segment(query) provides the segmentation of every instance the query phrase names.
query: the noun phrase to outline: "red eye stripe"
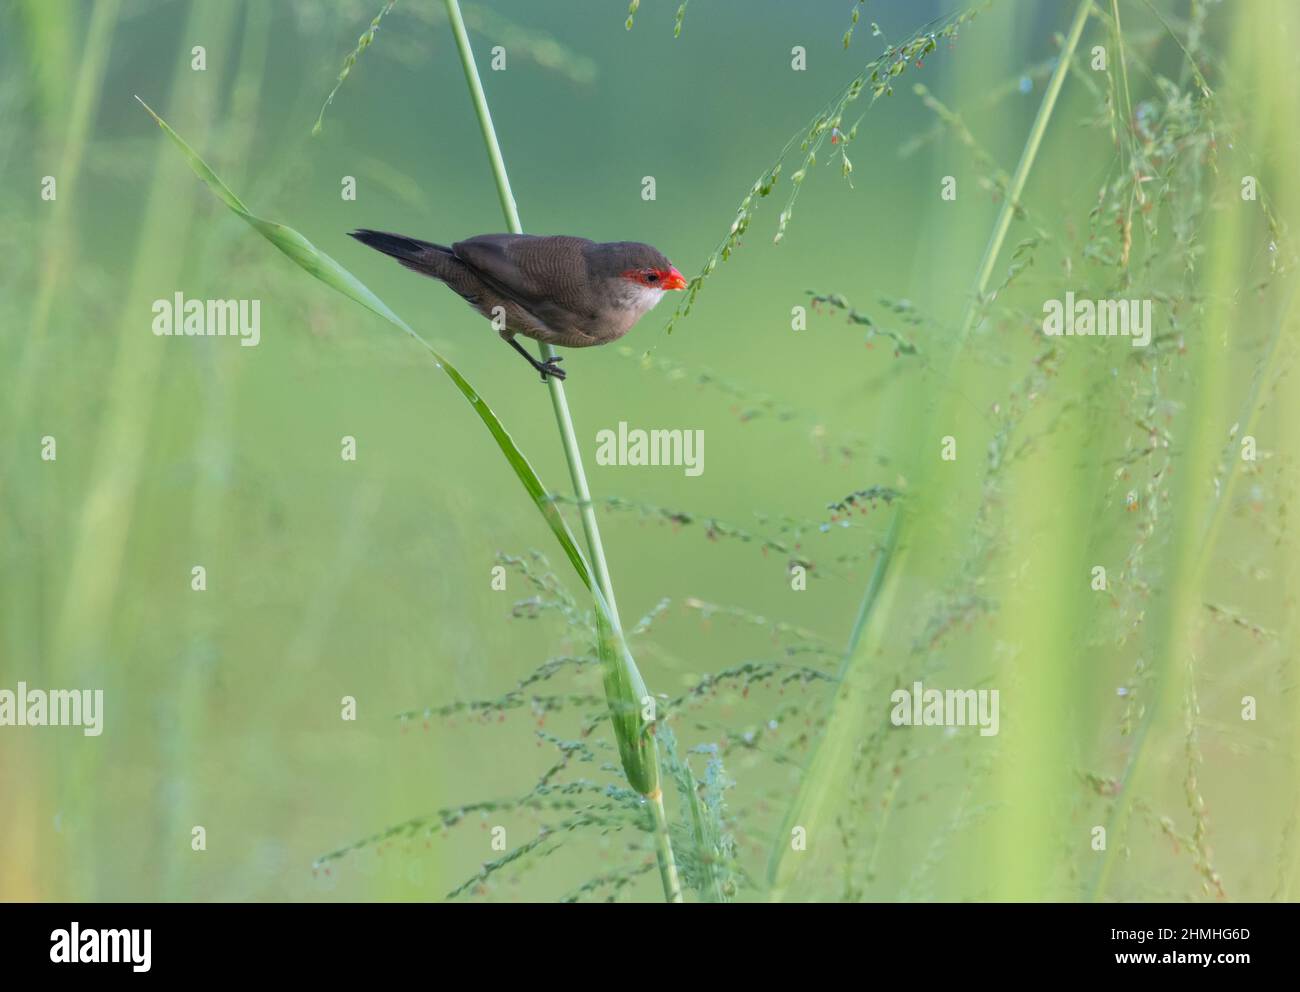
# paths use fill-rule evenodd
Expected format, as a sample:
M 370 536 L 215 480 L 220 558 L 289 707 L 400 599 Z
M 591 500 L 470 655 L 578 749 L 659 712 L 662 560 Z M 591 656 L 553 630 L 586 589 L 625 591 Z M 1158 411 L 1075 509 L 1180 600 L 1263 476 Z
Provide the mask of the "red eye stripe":
M 626 270 L 621 273 L 622 277 L 648 288 L 666 290 L 685 289 L 688 282 L 674 266 L 666 270 L 660 269 L 636 269 Z

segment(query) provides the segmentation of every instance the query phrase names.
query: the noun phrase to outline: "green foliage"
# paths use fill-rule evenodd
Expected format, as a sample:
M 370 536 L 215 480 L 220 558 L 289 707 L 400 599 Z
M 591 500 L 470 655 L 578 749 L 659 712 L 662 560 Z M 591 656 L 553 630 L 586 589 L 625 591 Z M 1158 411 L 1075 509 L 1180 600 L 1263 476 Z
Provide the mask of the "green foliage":
M 545 486 L 492 410 L 453 365 L 354 276 L 292 228 L 254 216 L 238 198 L 183 139 L 144 103 L 140 101 L 166 135 L 174 141 L 196 173 L 222 202 L 284 254 L 315 278 L 386 320 L 416 340 L 433 358 L 435 363 L 452 381 L 486 427 L 516 476 L 541 514 L 583 582 L 594 591 L 588 567 L 566 525 L 547 496 Z
M 1134 397 L 1151 392 L 1135 420 L 1151 439 L 1150 446 L 1117 455 L 1121 483 L 1138 464 L 1150 463 L 1153 482 L 1137 500 L 1138 532 L 1116 581 L 1116 642 L 1123 644 L 1154 578 L 1144 574 L 1144 548 L 1156 537 L 1170 455 L 1168 427 L 1157 425 L 1160 387 L 1180 353 L 1169 333 L 1157 334 L 1149 355 L 1128 356 L 1117 387 L 1105 383 L 1093 354 L 1072 358 L 1036 331 L 1026 349 L 1000 345 L 984 360 L 998 368 L 1021 365 L 988 406 L 982 484 L 967 538 L 933 588 L 912 604 L 900 599 L 920 527 L 948 515 L 935 500 L 932 474 L 907 485 L 869 484 L 828 503 L 829 522 L 755 514 L 764 526 L 752 527 L 636 498 L 608 496 L 595 501 L 607 511 L 681 532 L 697 528 L 712 542 L 756 545 L 837 584 L 847 567 L 874 562 L 846 650 L 835 649 L 823 634 L 776 616 L 686 596 L 678 605 L 708 625 L 720 619 L 766 633 L 780 658 L 739 660 L 699 677 L 685 691 L 660 698 L 655 733 L 679 801 L 671 838 L 684 885 L 701 901 L 726 901 L 766 889 L 744 866 L 737 824 L 725 797 L 740 795 L 744 818 L 786 806 L 784 793 L 764 797 L 737 784 L 722 763 L 755 758 L 771 768 L 799 768 L 800 798 L 777 823 L 762 830 L 772 845 L 771 878 L 778 897 L 793 884 L 787 842 L 791 823 L 838 837 L 838 897 L 850 901 L 879 897 L 890 856 L 921 817 L 931 826 L 898 891 L 903 898 L 931 898 L 963 834 L 1024 802 L 1017 785 L 999 787 L 999 751 L 943 742 L 912 744 L 865 704 L 896 686 L 944 670 L 946 650 L 969 643 L 981 624 L 1006 624 L 998 570 L 1008 568 L 1005 544 L 1018 530 L 1000 506 L 1040 468 L 1042 444 L 1079 410 L 1096 410 L 1098 388 Z M 1208 204 L 1206 163 L 1214 161 L 1217 124 L 1208 105 L 1143 65 L 1162 100 L 1134 103 L 1132 136 L 1123 138 L 1127 85 L 1117 73 L 1083 89 L 1099 103 L 1094 125 L 1109 129 L 1123 152 L 1089 218 L 1087 241 L 1074 245 L 1047 208 L 1023 195 L 1033 163 L 1080 37 L 1086 4 L 1061 59 L 1030 67 L 1025 77 L 1048 78 L 1048 95 L 1015 173 L 1005 171 L 960 116 L 919 85 L 915 94 L 984 174 L 983 191 L 1003 204 L 960 329 L 924 314 L 909 300 L 880 295 L 881 318 L 856 309 L 842 293 L 808 293 L 812 300 L 892 343 L 896 357 L 916 358 L 930 383 L 951 384 L 953 373 L 914 342 L 987 337 L 992 327 L 1034 328 L 1019 300 L 1043 291 L 1042 260 L 1092 267 L 1078 285 L 1095 286 L 1098 294 L 1123 291 L 1141 273 L 1140 291 L 1161 300 L 1183 324 L 1206 303 L 1191 285 L 1197 254 L 1168 251 L 1171 226 L 1180 244 L 1193 243 Z M 1081 780 L 1118 822 L 1127 802 L 1149 830 L 1186 851 L 1207 895 L 1223 894 L 1202 787 L 1195 671 L 1189 670 L 1184 697 L 1187 831 L 1143 798 L 1128 799 L 1136 749 L 1124 777 L 1090 774 Z M 823 414 L 670 360 L 640 356 L 641 367 L 732 401 L 741 420 L 824 422 Z M 586 665 L 555 658 L 500 699 L 469 708 L 484 713 L 530 705 L 538 718 L 593 703 L 582 692 L 528 696 L 523 687 L 565 673 L 580 677 Z M 802 542 L 873 509 L 890 512 L 888 533 L 832 560 L 813 562 Z M 1141 747 L 1156 712 L 1149 697 L 1167 689 L 1167 677 L 1139 659 L 1116 728 Z M 568 899 L 629 896 L 652 865 L 634 844 L 623 862 L 571 890 Z M 517 618 L 559 617 L 573 631 L 589 627 L 561 590 L 534 575 L 538 595 L 515 605 Z M 837 131 L 848 98 L 803 132 L 804 167 L 791 178 L 802 180 L 816 160 L 818 139 Z M 950 806 L 932 810 L 926 783 L 956 763 L 964 770 L 961 789 Z M 638 640 L 668 634 L 674 604 L 664 597 L 632 631 Z M 776 698 L 795 686 L 831 695 L 830 707 L 816 716 Z M 477 882 L 550 850 L 539 838 L 487 867 Z M 1232 627 L 1265 637 L 1268 631 L 1231 607 L 1209 606 L 1206 612 Z M 715 260 L 725 260 L 748 223 L 749 198 Z M 1077 898 L 1089 888 L 1073 854 L 1064 891 Z M 782 171 L 781 158 L 750 191 L 750 198 L 768 196 Z M 1020 884 L 1056 885 L 1056 879 L 1021 874 L 994 891 L 1020 893 Z M 747 723 L 728 710 L 753 698 L 765 716 Z M 1232 481 L 1232 437 L 1219 461 L 1216 486 Z M 900 63 L 897 53 L 872 82 L 888 88 Z M 798 655 L 839 663 L 839 671 L 793 663 Z M 1265 195 L 1264 212 L 1271 235 L 1282 233 Z M 1015 224 L 1028 227 L 1004 253 L 1006 238 Z M 594 812 L 590 825 L 577 818 L 566 826 L 607 828 Z M 552 496 L 556 506 L 581 509 L 571 498 Z M 446 716 L 466 710 L 444 707 L 423 712 Z M 1138 58 L 1131 44 L 1120 61 Z M 1027 762 L 1033 776 L 1046 766 Z M 597 722 L 589 712 L 583 734 Z M 704 757 L 702 775 L 691 763 Z
M 176 143 L 195 172 L 228 207 L 308 273 L 398 327 L 420 343 L 461 392 L 490 433 L 501 452 L 555 536 L 578 575 L 597 602 L 596 640 L 604 669 L 605 688 L 620 749 L 632 785 L 645 795 L 657 790 L 657 766 L 653 759 L 653 743 L 647 740 L 640 717 L 641 702 L 648 692 L 625 646 L 616 621 L 611 620 L 606 602 L 571 534 L 535 471 L 490 407 L 446 359 L 349 272 L 291 228 L 256 217 L 169 126 L 141 101 L 161 129 Z
M 919 30 L 901 44 L 888 46 L 881 55 L 868 62 L 852 80 L 804 127 L 791 136 L 773 163 L 754 182 L 740 204 L 726 236 L 707 258 L 699 275 L 691 279 L 684 295 L 664 329 L 670 334 L 676 323 L 690 313 L 706 279 L 739 248 L 762 199 L 771 195 L 779 180 L 786 161 L 797 145 L 802 156 L 802 163 L 790 176 L 790 192 L 779 215 L 773 242 L 780 243 L 783 239 L 804 181 L 817 162 L 817 155 L 828 139 L 838 149 L 830 155 L 830 161 L 840 158 L 842 175 L 847 179 L 852 170 L 846 147 L 854 140 L 865 110 L 846 131 L 841 129 L 846 113 L 865 91 L 871 92 L 868 108 L 880 97 L 892 95 L 894 80 L 912 66 L 920 67 L 925 56 L 938 50 L 940 42 L 954 40 L 963 26 L 975 18 L 981 8 L 972 8 L 933 22 Z
M 736 855 L 735 842 L 728 825 L 724 793 L 735 785 L 728 779 L 716 745 L 694 749 L 708 756 L 703 781 L 698 780 L 689 764 L 689 755 L 680 755 L 673 732 L 665 726 L 660 733 L 665 749 L 665 763 L 678 791 L 682 812 L 677 830 L 675 848 L 684 882 L 704 902 L 722 903 L 732 901 L 740 888 L 742 879 Z
M 867 341 L 869 347 L 873 338 L 880 336 L 890 339 L 893 343 L 895 357 L 906 355 L 916 355 L 918 350 L 915 344 L 898 332 L 878 325 L 870 316 L 851 306 L 843 295 L 835 293 L 823 295 L 811 290 L 807 292 L 815 311 L 820 305 L 826 305 L 829 309 L 843 311 L 848 322 L 862 325 L 868 328 Z M 882 299 L 883 304 L 892 309 L 909 323 L 918 326 L 921 322 L 920 318 L 915 316 L 915 308 L 905 301 L 897 303 Z
M 335 96 L 351 72 L 362 52 L 372 44 L 383 19 L 395 6 L 396 0 L 388 0 L 385 5 L 372 19 L 367 30 L 359 37 L 356 47 L 346 57 L 335 84 L 322 106 L 312 130 L 314 136 L 322 131 L 324 113 L 332 103 Z
M 594 498 L 548 491 L 477 392 L 421 340 L 490 430 L 485 461 L 504 457 L 566 554 L 558 576 L 541 552 L 498 553 L 511 593 L 453 599 L 441 561 L 472 548 L 475 561 L 530 539 L 510 513 L 518 492 L 460 464 L 476 454 L 434 394 L 400 442 L 424 457 L 388 489 L 374 462 L 357 491 L 288 481 L 284 435 L 269 430 L 261 448 L 240 441 L 242 425 L 330 412 L 387 361 L 403 374 L 407 359 L 255 250 L 218 223 L 185 240 L 146 220 L 139 240 L 186 259 L 184 286 L 236 276 L 311 334 L 270 336 L 236 391 L 235 366 L 217 352 L 174 351 L 143 380 L 137 304 L 182 271 L 138 262 L 134 275 L 89 250 L 97 231 L 81 214 L 102 187 L 148 173 L 156 144 L 108 133 L 94 112 L 117 18 L 98 4 L 73 87 L 38 69 L 0 85 L 0 119 L 12 132 L 66 136 L 61 156 L 0 153 L 27 170 L 49 157 L 64 193 L 40 228 L 9 203 L 1 301 L 17 388 L 6 388 L 13 452 L 53 428 L 69 457 L 48 483 L 6 455 L 6 509 L 14 526 L 0 611 L 6 659 L 34 658 L 86 621 L 115 655 L 139 648 L 141 676 L 181 714 L 160 742 L 142 732 L 133 757 L 165 751 L 159 795 L 194 790 L 153 810 L 164 835 L 193 819 L 201 754 L 243 764 L 237 794 L 269 827 L 242 874 L 223 861 L 212 892 L 282 896 L 302 873 L 263 865 L 273 847 L 312 853 L 380 824 L 393 824 L 317 860 L 318 889 L 347 897 L 614 900 L 654 898 L 664 835 L 691 900 L 1292 899 L 1297 888 L 1294 715 L 1274 704 L 1295 680 L 1293 438 L 1295 203 L 1278 160 L 1300 118 L 1271 29 L 1192 3 L 1090 3 L 1076 48 L 1067 30 L 1006 47 L 983 15 L 955 57 L 950 38 L 926 28 L 853 81 L 898 100 L 901 124 L 857 132 L 846 90 L 820 109 L 764 172 L 683 305 L 737 248 L 763 198 L 784 199 L 779 236 L 818 165 L 854 178 L 853 206 L 893 223 L 883 234 L 808 229 L 794 285 L 738 286 L 730 300 L 745 349 L 713 332 L 672 355 L 608 348 L 609 394 L 583 379 L 589 411 L 692 416 L 726 440 L 739 489 L 646 485 L 610 468 Z M 223 158 L 230 185 L 309 223 L 294 197 L 310 175 L 295 146 L 256 148 L 259 46 L 246 46 L 222 126 L 199 98 L 168 102 Z M 72 896 L 141 894 L 83 841 L 123 829 L 112 803 L 92 792 L 26 786 L 0 823 L 34 837 L 56 812 L 88 854 L 14 868 L 0 888 L 27 899 L 44 872 Z M 1039 306 L 1068 287 L 1081 296 L 1152 298 L 1159 318 L 1148 350 L 1044 337 Z M 884 700 L 913 683 L 1003 688 L 1003 737 L 894 729 Z M 415 336 L 383 301 L 294 230 L 262 219 L 159 120 L 220 201 L 313 276 Z M 238 546 L 227 615 L 160 599 L 178 532 L 194 547 Z M 361 701 L 381 733 L 318 734 L 320 697 L 296 724 L 284 701 L 356 673 L 396 703 Z M 467 27 L 510 44 L 567 81 L 588 82 L 596 64 L 482 7 L 465 9 Z M 591 555 L 574 535 L 598 513 L 637 622 L 614 633 Z M 241 714 L 224 703 L 253 640 L 284 661 L 283 683 Z M 420 210 L 439 203 L 426 175 L 388 153 L 361 167 Z M 807 351 L 758 360 L 795 301 L 815 308 Z M 135 513 L 129 541 L 61 545 L 63 531 L 100 533 L 102 505 Z M 961 176 L 960 204 L 915 210 L 922 185 L 947 172 Z M 74 335 L 115 295 L 129 296 L 120 334 Z M 31 43 L 55 55 L 78 37 L 57 8 Z M 800 218 L 834 217 L 847 191 L 812 183 Z M 196 892 L 183 858 L 167 855 L 158 893 Z M 387 34 L 380 55 L 422 66 L 425 42 Z M 898 90 L 920 60 L 943 55 L 953 73 Z M 91 757 L 71 765 L 79 779 L 117 786 L 112 765 Z M 645 768 L 658 750 L 668 817 L 661 828 Z M 131 476 L 131 451 L 146 447 L 168 471 Z M 936 438 L 957 434 L 961 459 L 936 470 Z M 29 110 L 54 101 L 72 111 L 37 130 Z M 320 28 L 321 59 L 357 9 Z M 1245 692 L 1264 701 L 1258 725 L 1236 713 Z M 900 242 L 937 271 L 895 265 Z M 486 831 L 500 825 L 510 844 L 484 857 Z M 1038 129 L 1032 115 L 1055 85 L 1060 99 Z M 1107 566 L 1107 588 L 1081 594 L 1096 563 Z M 440 4 L 405 15 L 445 29 Z M 478 359 L 473 339 L 455 339 L 462 369 Z M 808 830 L 808 851 L 787 850 L 794 823 Z M 80 467 L 97 442 L 110 473 Z M 1106 71 L 1087 65 L 1091 44 L 1107 46 Z M 1258 201 L 1242 201 L 1244 174 L 1260 178 Z M 1106 851 L 1086 846 L 1093 825 L 1108 828 Z M 894 151 L 922 181 L 898 183 Z M 1259 440 L 1259 461 L 1242 461 L 1243 436 Z M 1259 845 L 1239 845 L 1245 808 Z M 816 353 L 818 379 L 790 372 Z M 54 635 L 38 622 L 68 602 Z M 633 651 L 658 691 L 634 680 Z M 816 581 L 791 591 L 792 566 Z M 860 135 L 873 153 L 841 154 Z M 49 668 L 72 673 L 65 648 Z M 638 368 L 642 395 L 623 392 Z M 235 610 L 267 617 L 242 627 Z M 420 871 L 450 872 L 435 888 Z M 289 629 L 283 653 L 269 629 Z

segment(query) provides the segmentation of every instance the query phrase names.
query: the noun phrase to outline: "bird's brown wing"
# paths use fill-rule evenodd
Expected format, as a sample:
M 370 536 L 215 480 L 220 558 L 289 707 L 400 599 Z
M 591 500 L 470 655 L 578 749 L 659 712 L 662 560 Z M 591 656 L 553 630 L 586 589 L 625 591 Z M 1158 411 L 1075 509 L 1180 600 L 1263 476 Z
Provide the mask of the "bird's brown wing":
M 565 236 L 539 236 L 496 234 L 478 236 L 452 245 L 452 252 L 487 284 L 527 311 L 557 334 L 582 333 L 581 329 L 597 316 L 590 291 L 585 251 L 593 243 L 585 239 Z

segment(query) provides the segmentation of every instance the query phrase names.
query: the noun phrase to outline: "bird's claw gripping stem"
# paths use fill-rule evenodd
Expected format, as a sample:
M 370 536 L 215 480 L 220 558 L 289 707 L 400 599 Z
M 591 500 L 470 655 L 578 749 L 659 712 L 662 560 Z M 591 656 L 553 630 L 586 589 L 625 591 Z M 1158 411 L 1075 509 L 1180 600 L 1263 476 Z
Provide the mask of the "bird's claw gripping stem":
M 562 381 L 566 379 L 566 374 L 564 370 L 560 368 L 557 363 L 563 360 L 562 356 L 555 356 L 542 363 L 536 363 L 536 368 L 540 372 L 542 381 L 545 382 L 548 376 L 552 376 Z
M 552 376 L 561 381 L 566 378 L 566 373 L 558 367 L 558 362 L 562 361 L 562 356 L 552 356 L 544 362 L 540 362 L 530 354 L 512 335 L 504 338 L 509 345 L 523 357 L 540 375 L 544 384 L 548 376 Z

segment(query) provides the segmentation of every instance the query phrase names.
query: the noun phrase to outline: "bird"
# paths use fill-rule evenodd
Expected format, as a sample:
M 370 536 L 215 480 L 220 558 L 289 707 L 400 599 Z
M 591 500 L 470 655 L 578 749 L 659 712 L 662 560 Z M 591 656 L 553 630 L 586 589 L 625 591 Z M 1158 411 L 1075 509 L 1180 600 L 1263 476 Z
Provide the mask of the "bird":
M 492 322 L 501 337 L 529 362 L 542 378 L 566 379 L 559 355 L 539 362 L 515 339 L 518 334 L 549 345 L 576 348 L 596 346 L 620 339 L 669 291 L 687 289 L 688 281 L 659 250 L 640 242 L 598 243 L 581 237 L 514 234 L 483 234 L 447 246 L 383 231 L 360 229 L 349 232 L 351 237 L 391 257 L 410 269 L 441 281 Z

